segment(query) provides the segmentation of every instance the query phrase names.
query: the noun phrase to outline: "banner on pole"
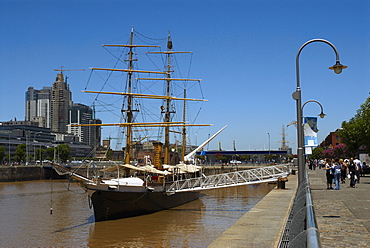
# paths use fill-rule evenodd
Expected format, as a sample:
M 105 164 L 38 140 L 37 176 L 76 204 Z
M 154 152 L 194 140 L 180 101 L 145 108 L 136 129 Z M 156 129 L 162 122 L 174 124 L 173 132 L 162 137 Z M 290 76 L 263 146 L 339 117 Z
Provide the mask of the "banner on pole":
M 305 146 L 314 147 L 318 146 L 317 137 L 317 131 L 318 133 L 317 124 L 317 117 L 304 117 L 304 140 Z

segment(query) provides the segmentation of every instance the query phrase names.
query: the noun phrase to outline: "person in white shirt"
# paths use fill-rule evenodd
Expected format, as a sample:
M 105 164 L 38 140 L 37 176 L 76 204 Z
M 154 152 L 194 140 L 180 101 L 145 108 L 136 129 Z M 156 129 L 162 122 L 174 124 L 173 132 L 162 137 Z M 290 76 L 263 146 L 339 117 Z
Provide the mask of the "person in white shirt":
M 353 161 L 357 166 L 356 174 L 357 178 L 357 183 L 360 183 L 360 176 L 362 173 L 362 166 L 361 161 L 357 158 Z

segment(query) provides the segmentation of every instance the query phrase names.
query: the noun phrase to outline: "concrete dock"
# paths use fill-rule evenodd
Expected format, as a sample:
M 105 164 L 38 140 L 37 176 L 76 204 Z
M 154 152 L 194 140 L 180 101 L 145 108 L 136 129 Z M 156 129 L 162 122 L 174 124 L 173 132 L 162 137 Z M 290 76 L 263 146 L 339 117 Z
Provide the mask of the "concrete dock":
M 311 191 L 322 247 L 326 248 L 333 247 L 339 248 L 343 247 L 370 247 L 370 174 L 360 178 L 360 183 L 356 184 L 356 188 L 349 187 L 348 178 L 345 184 L 341 184 L 341 190 L 327 189 L 326 182 L 325 169 L 308 170 Z M 207 247 L 213 248 L 240 247 L 258 247 L 265 248 L 277 247 L 287 219 L 292 202 L 293 203 L 298 183 L 298 177 L 295 175 L 290 175 L 285 189 L 281 189 L 275 188 L 211 244 Z
M 290 175 L 285 185 L 285 189 L 280 189 L 276 188 L 271 191 L 249 211 L 207 247 L 212 248 L 253 247 L 260 247 L 265 248 L 277 247 L 281 236 L 284 230 L 285 224 L 288 217 L 291 206 L 293 203 L 295 194 L 297 187 L 297 175 Z

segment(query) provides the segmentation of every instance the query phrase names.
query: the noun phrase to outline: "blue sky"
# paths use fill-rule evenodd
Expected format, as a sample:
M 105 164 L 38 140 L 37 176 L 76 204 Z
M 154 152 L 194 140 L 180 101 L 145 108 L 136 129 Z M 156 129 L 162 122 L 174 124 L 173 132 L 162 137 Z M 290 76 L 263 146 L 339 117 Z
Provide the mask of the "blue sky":
M 62 67 L 76 69 L 100 66 L 112 58 L 100 45 L 127 40 L 131 27 L 149 37 L 164 38 L 170 30 L 175 49 L 193 51 L 191 77 L 202 79 L 202 90 L 208 103 L 204 104 L 197 123 L 212 123 L 213 127 L 194 128 L 191 139 L 199 143 L 224 126 L 229 125 L 210 145 L 208 149 L 217 149 L 219 140 L 224 150 L 232 149 L 234 140 L 237 149 L 268 149 L 268 133 L 270 133 L 271 150 L 280 147 L 282 127 L 296 120 L 295 102 L 290 95 L 296 90 L 295 56 L 298 50 L 306 41 L 316 38 L 323 38 L 333 43 L 339 51 L 341 62 L 349 67 L 338 76 L 327 68 L 335 63 L 334 51 L 325 43 L 313 43 L 304 48 L 300 56 L 302 102 L 312 99 L 320 101 L 327 116 L 318 121 L 318 141 L 322 141 L 328 133 L 339 128 L 343 120 L 349 120 L 369 95 L 370 63 L 370 2 L 366 0 L 350 1 L 274 1 L 270 0 L 254 1 L 242 0 L 222 1 L 212 0 L 163 1 L 38 1 L 0 0 L 0 55 L 0 122 L 12 119 L 24 120 L 24 94 L 30 86 L 40 89 L 53 83 L 56 76 L 54 69 Z M 64 72 L 69 77 L 68 82 L 73 93 L 73 101 L 90 105 L 91 99 L 80 92 L 86 85 L 90 72 Z M 320 113 L 319 105 L 311 103 L 305 106 L 303 115 L 314 116 Z M 286 140 L 295 148 L 296 130 L 293 125 L 287 128 Z M 103 138 L 109 135 L 108 130 L 104 129 Z M 102 118 L 104 123 L 112 121 Z

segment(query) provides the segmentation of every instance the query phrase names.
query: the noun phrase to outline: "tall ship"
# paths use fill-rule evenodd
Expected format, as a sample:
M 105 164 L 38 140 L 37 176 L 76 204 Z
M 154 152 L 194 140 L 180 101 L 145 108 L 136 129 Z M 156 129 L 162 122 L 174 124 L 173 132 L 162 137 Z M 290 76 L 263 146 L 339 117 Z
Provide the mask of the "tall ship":
M 78 126 L 115 126 L 120 128 L 119 132 L 124 134 L 125 146 L 123 150 L 124 156 L 124 162 L 104 169 L 97 173 L 92 173 L 95 177 L 87 177 L 71 171 L 57 164 L 52 165 L 59 173 L 67 173 L 78 181 L 80 186 L 86 190 L 93 206 L 96 221 L 110 220 L 146 214 L 178 206 L 196 199 L 200 196 L 200 190 L 177 192 L 169 189 L 171 185 L 176 185 L 179 180 L 190 177 L 201 178 L 200 168 L 193 163 L 195 152 L 216 136 L 214 135 L 199 147 L 185 156 L 186 147 L 187 127 L 192 126 L 211 126 L 207 124 L 189 124 L 186 120 L 186 101 L 207 101 L 203 99 L 191 99 L 186 97 L 186 86 L 188 82 L 200 82 L 200 79 L 176 78 L 172 76 L 174 72 L 171 64 L 174 54 L 184 54 L 190 52 L 180 52 L 174 51 L 170 34 L 168 34 L 166 51 L 162 51 L 158 45 L 140 45 L 134 44 L 135 31 L 132 27 L 128 44 L 104 45 L 102 47 L 121 49 L 126 58 L 117 57 L 118 61 L 124 62 L 128 68 L 89 68 L 93 71 L 107 71 L 110 78 L 116 73 L 126 78 L 126 84 L 123 92 L 115 92 L 84 90 L 83 92 L 99 95 L 122 96 L 123 100 L 120 111 L 121 118 L 124 122 L 108 124 L 86 124 Z M 154 157 L 147 156 L 144 165 L 138 165 L 132 147 L 137 143 L 132 134 L 149 129 L 161 129 L 163 134 L 163 141 L 152 142 L 154 149 Z M 137 69 L 137 59 L 135 49 L 152 49 L 145 53 L 149 56 L 160 55 L 164 63 L 164 70 L 150 71 Z M 139 107 L 144 103 L 143 99 L 157 101 L 159 116 L 159 121 L 139 121 Z M 181 161 L 175 164 L 171 163 L 170 155 L 171 151 L 170 136 L 171 132 L 175 132 L 181 135 L 182 139 L 181 146 Z M 165 90 L 163 95 L 141 92 L 137 90 L 145 87 L 137 84 L 142 81 L 161 82 L 155 86 Z M 175 112 L 173 102 L 182 102 L 183 112 L 180 120 L 175 120 L 174 116 Z M 175 96 L 172 89 L 179 81 L 183 86 L 182 96 Z M 109 175 L 116 174 L 115 177 L 106 177 Z M 141 119 L 149 119 L 148 115 Z M 143 74 L 150 77 L 142 77 Z M 103 84 L 109 84 L 105 80 Z M 149 75 L 160 75 L 154 77 Z M 180 131 L 172 130 L 176 128 Z
M 204 99 L 187 98 L 189 84 L 201 82 L 200 80 L 174 76 L 175 71 L 172 62 L 179 63 L 173 55 L 183 55 L 189 53 L 174 51 L 170 33 L 166 38 L 167 47 L 163 52 L 158 45 L 134 45 L 134 38 L 137 32 L 132 29 L 127 44 L 107 45 L 102 47 L 114 49 L 121 54 L 115 57 L 117 62 L 113 68 L 89 68 L 94 72 L 104 72 L 107 78 L 125 77 L 125 84 L 122 91 L 86 90 L 82 92 L 93 94 L 97 97 L 105 96 L 107 100 L 114 97 L 122 97 L 119 110 L 120 122 L 99 124 L 81 124 L 76 126 L 88 126 L 115 127 L 119 129 L 117 142 L 124 141 L 125 145 L 123 149 L 123 162 L 113 162 L 112 166 L 100 168 L 92 161 L 87 163 L 86 173 L 80 173 L 76 170 L 69 169 L 56 163 L 52 163 L 53 168 L 60 174 L 66 174 L 75 179 L 86 192 L 94 212 L 95 221 L 111 220 L 147 214 L 175 207 L 198 199 L 202 190 L 277 181 L 279 177 L 287 177 L 287 166 L 277 167 L 277 166 L 205 176 L 202 172 L 201 167 L 196 164 L 196 153 L 200 151 L 213 139 L 227 127 L 225 126 L 201 144 L 193 149 L 188 149 L 187 140 L 187 130 L 191 127 L 205 127 L 211 124 L 196 124 L 188 122 L 187 111 L 187 102 L 204 102 Z M 136 49 L 148 49 L 145 56 L 161 56 L 162 66 L 155 70 L 145 70 L 139 69 Z M 138 143 L 146 139 L 151 139 L 153 150 L 152 155 L 145 155 L 140 163 L 137 148 Z M 109 86 L 118 90 L 120 88 L 101 76 L 103 86 Z M 177 144 L 177 137 L 171 145 L 171 134 L 175 134 L 181 137 L 181 146 Z M 157 106 L 143 115 L 141 110 L 150 110 L 144 103 Z M 127 68 L 118 68 L 118 62 L 123 62 Z M 175 92 L 175 86 L 181 86 L 182 89 Z M 101 101 L 105 108 L 111 105 Z M 162 94 L 158 94 L 158 89 L 162 90 Z M 179 103 L 179 107 L 175 108 L 175 103 Z M 175 154 L 181 154 L 177 160 Z M 156 121 L 152 116 L 158 116 Z M 181 114 L 175 113 L 180 109 Z M 145 133 L 141 137 L 138 133 Z M 158 136 L 154 137 L 155 131 Z

